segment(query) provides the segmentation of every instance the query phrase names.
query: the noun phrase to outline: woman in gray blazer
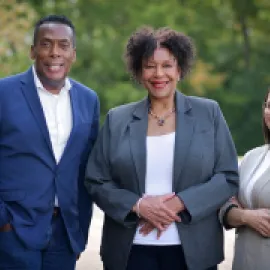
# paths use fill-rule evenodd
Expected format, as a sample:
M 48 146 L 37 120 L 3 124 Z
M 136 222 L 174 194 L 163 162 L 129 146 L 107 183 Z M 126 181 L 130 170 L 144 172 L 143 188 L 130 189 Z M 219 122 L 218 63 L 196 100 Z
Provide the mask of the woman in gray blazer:
M 236 227 L 235 251 L 232 270 L 269 270 L 270 268 L 270 206 L 270 153 L 269 149 L 270 137 L 270 101 L 269 90 L 265 98 L 263 105 L 263 128 L 266 145 L 253 149 L 246 153 L 241 163 L 239 171 L 240 175 L 240 187 L 237 199 L 231 200 L 223 206 L 220 212 L 220 218 L 226 228 Z
M 155 31 L 151 28 L 143 28 L 132 34 L 126 48 L 126 61 L 129 72 L 147 91 L 148 97 L 140 101 L 115 108 L 109 111 L 103 127 L 89 159 L 86 175 L 86 186 L 94 201 L 105 212 L 101 250 L 101 256 L 106 270 L 182 270 L 189 269 L 194 270 L 217 269 L 217 264 L 223 260 L 223 232 L 218 217 L 218 208 L 237 191 L 238 179 L 236 151 L 228 128 L 218 105 L 215 101 L 196 97 L 187 97 L 176 90 L 177 83 L 183 79 L 190 69 L 194 54 L 194 45 L 188 36 L 167 28 L 162 28 Z

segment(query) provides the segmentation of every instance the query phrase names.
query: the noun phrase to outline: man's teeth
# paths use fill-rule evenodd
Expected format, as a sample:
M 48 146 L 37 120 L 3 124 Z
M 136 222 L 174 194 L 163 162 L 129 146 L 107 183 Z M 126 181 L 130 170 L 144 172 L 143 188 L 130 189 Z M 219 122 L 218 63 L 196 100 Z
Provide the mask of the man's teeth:
M 52 71 L 56 71 L 60 70 L 61 66 L 62 65 L 53 65 L 49 66 L 49 69 Z

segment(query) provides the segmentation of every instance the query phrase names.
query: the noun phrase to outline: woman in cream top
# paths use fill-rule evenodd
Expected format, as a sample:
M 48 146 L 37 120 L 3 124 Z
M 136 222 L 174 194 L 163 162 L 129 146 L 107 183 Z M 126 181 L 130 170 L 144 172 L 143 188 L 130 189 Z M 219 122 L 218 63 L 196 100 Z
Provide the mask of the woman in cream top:
M 270 154 L 269 147 L 270 138 L 269 134 L 270 122 L 270 99 L 268 90 L 263 107 L 263 127 L 266 145 L 253 149 L 245 155 L 241 163 L 239 171 L 240 177 L 240 185 L 238 198 L 231 200 L 223 206 L 220 212 L 220 218 L 226 228 L 236 227 L 235 252 L 234 250 L 233 270 L 270 270 Z

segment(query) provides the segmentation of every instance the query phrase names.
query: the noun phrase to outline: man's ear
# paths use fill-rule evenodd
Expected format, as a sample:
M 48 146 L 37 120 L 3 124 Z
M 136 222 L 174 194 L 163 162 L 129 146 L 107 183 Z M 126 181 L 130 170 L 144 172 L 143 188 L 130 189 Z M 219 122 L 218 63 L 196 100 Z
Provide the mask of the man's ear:
M 74 63 L 76 60 L 76 48 L 74 48 L 73 53 L 73 57 L 72 62 Z
M 35 60 L 36 56 L 35 47 L 34 45 L 31 45 L 30 54 L 30 58 L 33 60 Z

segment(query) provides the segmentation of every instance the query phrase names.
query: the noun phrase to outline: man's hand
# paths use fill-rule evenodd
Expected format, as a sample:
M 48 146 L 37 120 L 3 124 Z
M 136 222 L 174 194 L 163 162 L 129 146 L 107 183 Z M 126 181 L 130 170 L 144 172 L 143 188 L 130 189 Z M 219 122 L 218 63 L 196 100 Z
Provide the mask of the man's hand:
M 6 224 L 0 227 L 0 232 L 8 232 L 12 230 L 12 225 L 9 223 Z

